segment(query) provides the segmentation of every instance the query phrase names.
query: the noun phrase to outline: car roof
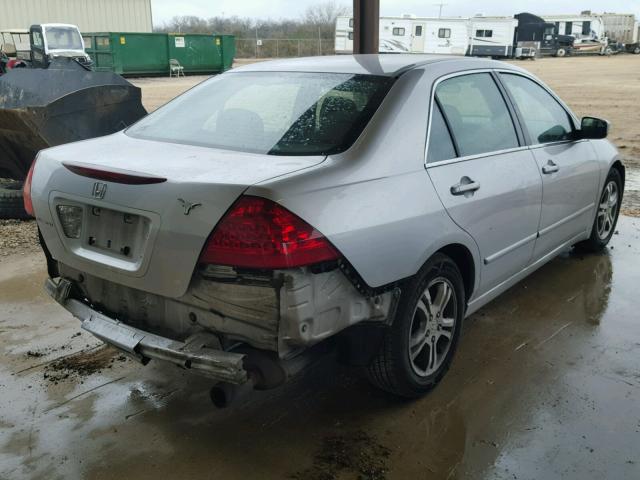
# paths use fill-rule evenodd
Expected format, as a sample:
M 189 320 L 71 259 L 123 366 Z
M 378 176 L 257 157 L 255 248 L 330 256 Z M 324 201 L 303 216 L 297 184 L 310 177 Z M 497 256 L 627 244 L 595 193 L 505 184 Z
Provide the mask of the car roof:
M 501 62 L 468 57 L 439 55 L 409 54 L 363 54 L 359 55 L 343 55 L 308 57 L 257 62 L 234 69 L 233 71 L 252 72 L 278 71 L 287 72 L 310 72 L 333 73 L 362 74 L 394 77 L 405 71 L 418 67 L 442 62 L 455 61 L 457 68 L 468 66 L 469 69 L 478 68 L 478 63 L 482 62 L 483 68 L 487 68 L 487 62 L 493 63 L 492 68 L 503 68 L 507 65 Z

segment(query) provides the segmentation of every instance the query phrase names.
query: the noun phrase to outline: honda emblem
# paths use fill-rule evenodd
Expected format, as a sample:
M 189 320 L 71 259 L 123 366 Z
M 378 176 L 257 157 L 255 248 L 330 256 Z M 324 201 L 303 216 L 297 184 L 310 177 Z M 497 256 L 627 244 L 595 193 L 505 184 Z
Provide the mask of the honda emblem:
M 99 182 L 95 182 L 93 186 L 92 195 L 95 198 L 99 199 L 103 199 L 106 193 L 107 189 L 107 184 L 105 183 Z

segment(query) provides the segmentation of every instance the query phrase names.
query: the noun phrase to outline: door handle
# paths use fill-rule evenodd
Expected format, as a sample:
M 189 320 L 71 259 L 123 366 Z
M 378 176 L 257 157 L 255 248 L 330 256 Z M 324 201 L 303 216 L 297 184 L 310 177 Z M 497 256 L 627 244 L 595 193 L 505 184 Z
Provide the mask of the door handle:
M 554 173 L 559 171 L 559 166 L 551 160 L 548 160 L 547 164 L 542 167 L 542 172 L 545 174 L 549 174 Z
M 460 183 L 455 185 L 450 188 L 451 195 L 466 195 L 467 193 L 471 193 L 477 191 L 480 187 L 480 183 L 476 182 L 465 176 L 461 178 Z

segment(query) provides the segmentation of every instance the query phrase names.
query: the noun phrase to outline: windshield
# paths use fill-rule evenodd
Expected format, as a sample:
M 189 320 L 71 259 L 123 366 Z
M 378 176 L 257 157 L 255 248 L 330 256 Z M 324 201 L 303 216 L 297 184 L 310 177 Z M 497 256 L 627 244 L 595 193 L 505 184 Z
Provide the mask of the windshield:
M 275 155 L 324 155 L 345 151 L 360 134 L 381 102 L 392 82 L 389 78 L 363 75 L 318 73 L 265 72 L 226 73 L 203 83 L 142 120 L 126 131 L 128 135 L 139 138 L 212 147 L 247 152 Z
M 49 50 L 84 50 L 82 39 L 77 29 L 69 27 L 46 27 L 45 34 L 46 36 L 47 46 Z

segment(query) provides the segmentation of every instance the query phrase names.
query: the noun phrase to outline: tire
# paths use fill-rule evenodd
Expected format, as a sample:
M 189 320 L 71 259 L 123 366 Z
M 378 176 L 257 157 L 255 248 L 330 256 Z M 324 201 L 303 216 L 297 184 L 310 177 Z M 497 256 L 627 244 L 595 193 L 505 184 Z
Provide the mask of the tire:
M 563 48 L 559 48 L 556 52 L 556 55 L 554 56 L 561 57 L 567 56 L 566 55 L 567 51 Z
M 31 218 L 24 209 L 22 190 L 22 182 L 11 180 L 0 179 L 0 219 L 27 219 Z
M 623 191 L 623 184 L 621 176 L 618 170 L 613 167 L 610 171 L 605 181 L 602 193 L 599 198 L 596 217 L 593 224 L 590 236 L 587 240 L 580 242 L 574 246 L 576 249 L 583 252 L 595 252 L 600 251 L 605 248 L 614 234 L 619 214 Z M 615 202 L 612 204 L 612 193 L 615 193 Z
M 633 50 L 633 54 L 640 54 L 640 46 L 636 46 Z
M 448 370 L 458 344 L 465 308 L 464 284 L 458 267 L 447 255 L 435 254 L 412 279 L 403 286 L 398 308 L 393 323 L 386 331 L 379 350 L 367 369 L 367 376 L 374 386 L 400 397 L 411 398 L 420 397 L 437 385 Z M 438 299 L 446 298 L 447 286 L 450 292 L 449 300 L 444 302 L 444 308 L 438 309 Z

